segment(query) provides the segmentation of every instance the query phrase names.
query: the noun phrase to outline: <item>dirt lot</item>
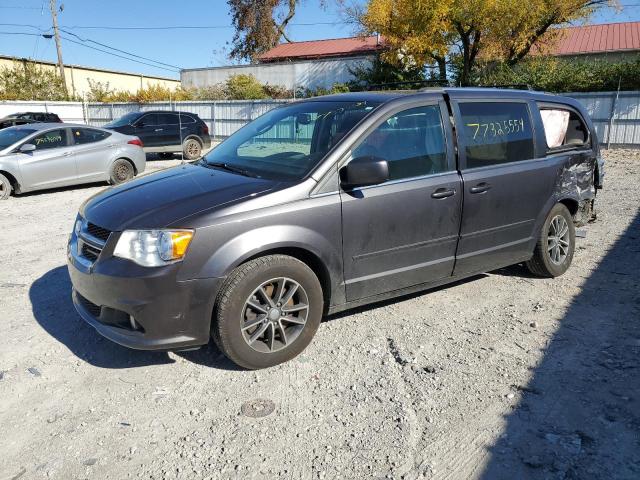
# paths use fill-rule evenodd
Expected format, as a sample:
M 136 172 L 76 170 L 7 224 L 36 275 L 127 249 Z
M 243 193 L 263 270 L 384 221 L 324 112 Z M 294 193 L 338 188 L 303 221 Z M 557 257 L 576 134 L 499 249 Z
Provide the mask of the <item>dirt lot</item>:
M 70 285 L 65 263 L 66 240 L 80 203 L 104 185 L 25 195 L 0 203 L 0 479 L 169 478 L 298 478 L 577 479 L 639 479 L 640 471 L 640 152 L 617 151 L 607 154 L 607 187 L 598 198 L 598 220 L 584 229 L 587 237 L 579 238 L 573 266 L 564 277 L 553 280 L 533 278 L 519 265 L 477 277 L 459 284 L 326 319 L 308 350 L 290 363 L 258 373 L 238 370 L 211 345 L 196 352 L 152 353 L 127 350 L 101 338 L 74 313 L 70 298 Z M 272 401 L 276 410 L 260 419 L 247 416 L 257 399 Z M 150 168 L 162 168 L 175 162 L 150 162 Z

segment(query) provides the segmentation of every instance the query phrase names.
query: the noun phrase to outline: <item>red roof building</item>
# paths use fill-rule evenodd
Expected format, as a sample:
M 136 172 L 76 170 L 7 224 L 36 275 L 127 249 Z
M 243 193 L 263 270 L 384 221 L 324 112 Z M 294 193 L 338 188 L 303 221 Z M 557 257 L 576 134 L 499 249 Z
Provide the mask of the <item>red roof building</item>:
M 640 22 L 615 23 L 590 25 L 563 28 L 553 44 L 544 49 L 545 54 L 556 56 L 566 56 L 589 55 L 619 54 L 640 52 Z
M 309 41 L 305 41 L 285 43 L 280 44 L 263 54 L 259 58 L 260 63 L 280 62 L 284 61 L 303 60 L 370 55 L 379 52 L 383 47 L 381 40 L 379 36 L 369 36 L 367 37 L 356 37 Z

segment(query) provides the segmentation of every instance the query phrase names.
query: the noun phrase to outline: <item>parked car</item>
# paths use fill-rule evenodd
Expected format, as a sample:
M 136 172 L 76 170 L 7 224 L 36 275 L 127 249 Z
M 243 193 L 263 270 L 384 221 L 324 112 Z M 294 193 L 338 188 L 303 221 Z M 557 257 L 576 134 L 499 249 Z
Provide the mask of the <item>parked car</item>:
M 25 119 L 10 117 L 7 117 L 0 119 L 0 130 L 6 128 L 10 127 L 15 126 L 25 125 L 33 123 L 39 123 L 33 120 Z
M 33 122 L 63 123 L 57 114 L 49 112 L 20 112 L 8 116 L 8 118 L 27 120 Z
M 208 126 L 196 114 L 184 112 L 162 111 L 147 111 L 127 114 L 103 127 L 125 134 L 138 136 L 143 142 L 145 152 L 159 152 L 163 158 L 170 158 L 173 154 L 182 152 L 185 158 L 189 160 L 200 158 L 202 151 L 211 148 L 211 142 Z
M 130 180 L 145 169 L 145 155 L 142 149 L 142 142 L 137 138 L 98 128 L 81 125 L 42 123 L 0 129 L 0 199 L 7 199 L 12 192 L 20 193 L 49 188 L 95 182 L 106 181 L 117 184 Z
M 592 202 L 603 181 L 594 126 L 582 106 L 574 99 L 532 92 L 491 89 L 444 89 L 410 94 L 364 92 L 322 97 L 292 103 L 273 110 L 247 125 L 198 161 L 166 170 L 95 195 L 81 206 L 69 244 L 68 263 L 76 310 L 102 335 L 125 346 L 142 349 L 189 349 L 208 343 L 210 336 L 230 359 L 248 369 L 268 367 L 293 358 L 309 344 L 324 315 L 452 282 L 523 261 L 537 275 L 556 278 L 570 268 L 575 246 L 573 215 Z M 561 111 L 562 122 L 546 122 L 547 111 Z M 554 145 L 546 143 L 550 132 Z

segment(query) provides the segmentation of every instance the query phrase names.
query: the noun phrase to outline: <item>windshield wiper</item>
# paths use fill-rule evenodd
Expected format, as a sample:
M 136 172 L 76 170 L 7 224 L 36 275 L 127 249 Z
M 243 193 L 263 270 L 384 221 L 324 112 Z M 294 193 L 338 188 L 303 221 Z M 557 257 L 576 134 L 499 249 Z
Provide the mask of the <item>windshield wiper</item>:
M 247 170 L 237 166 L 228 163 L 222 162 L 212 162 L 210 163 L 203 159 L 201 161 L 202 165 L 208 168 L 218 168 L 226 170 L 230 172 L 237 173 L 244 176 L 260 178 L 259 176 Z

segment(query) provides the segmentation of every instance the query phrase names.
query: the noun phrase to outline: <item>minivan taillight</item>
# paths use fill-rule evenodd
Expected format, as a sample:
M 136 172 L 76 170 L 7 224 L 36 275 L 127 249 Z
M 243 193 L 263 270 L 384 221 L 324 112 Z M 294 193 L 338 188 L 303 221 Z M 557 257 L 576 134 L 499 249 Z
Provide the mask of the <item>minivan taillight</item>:
M 133 139 L 128 141 L 127 143 L 132 145 L 136 145 L 140 147 L 143 147 L 143 143 L 139 138 L 135 138 Z
M 205 135 L 209 135 L 209 129 L 207 125 L 205 124 L 203 124 L 202 129 L 202 134 Z

